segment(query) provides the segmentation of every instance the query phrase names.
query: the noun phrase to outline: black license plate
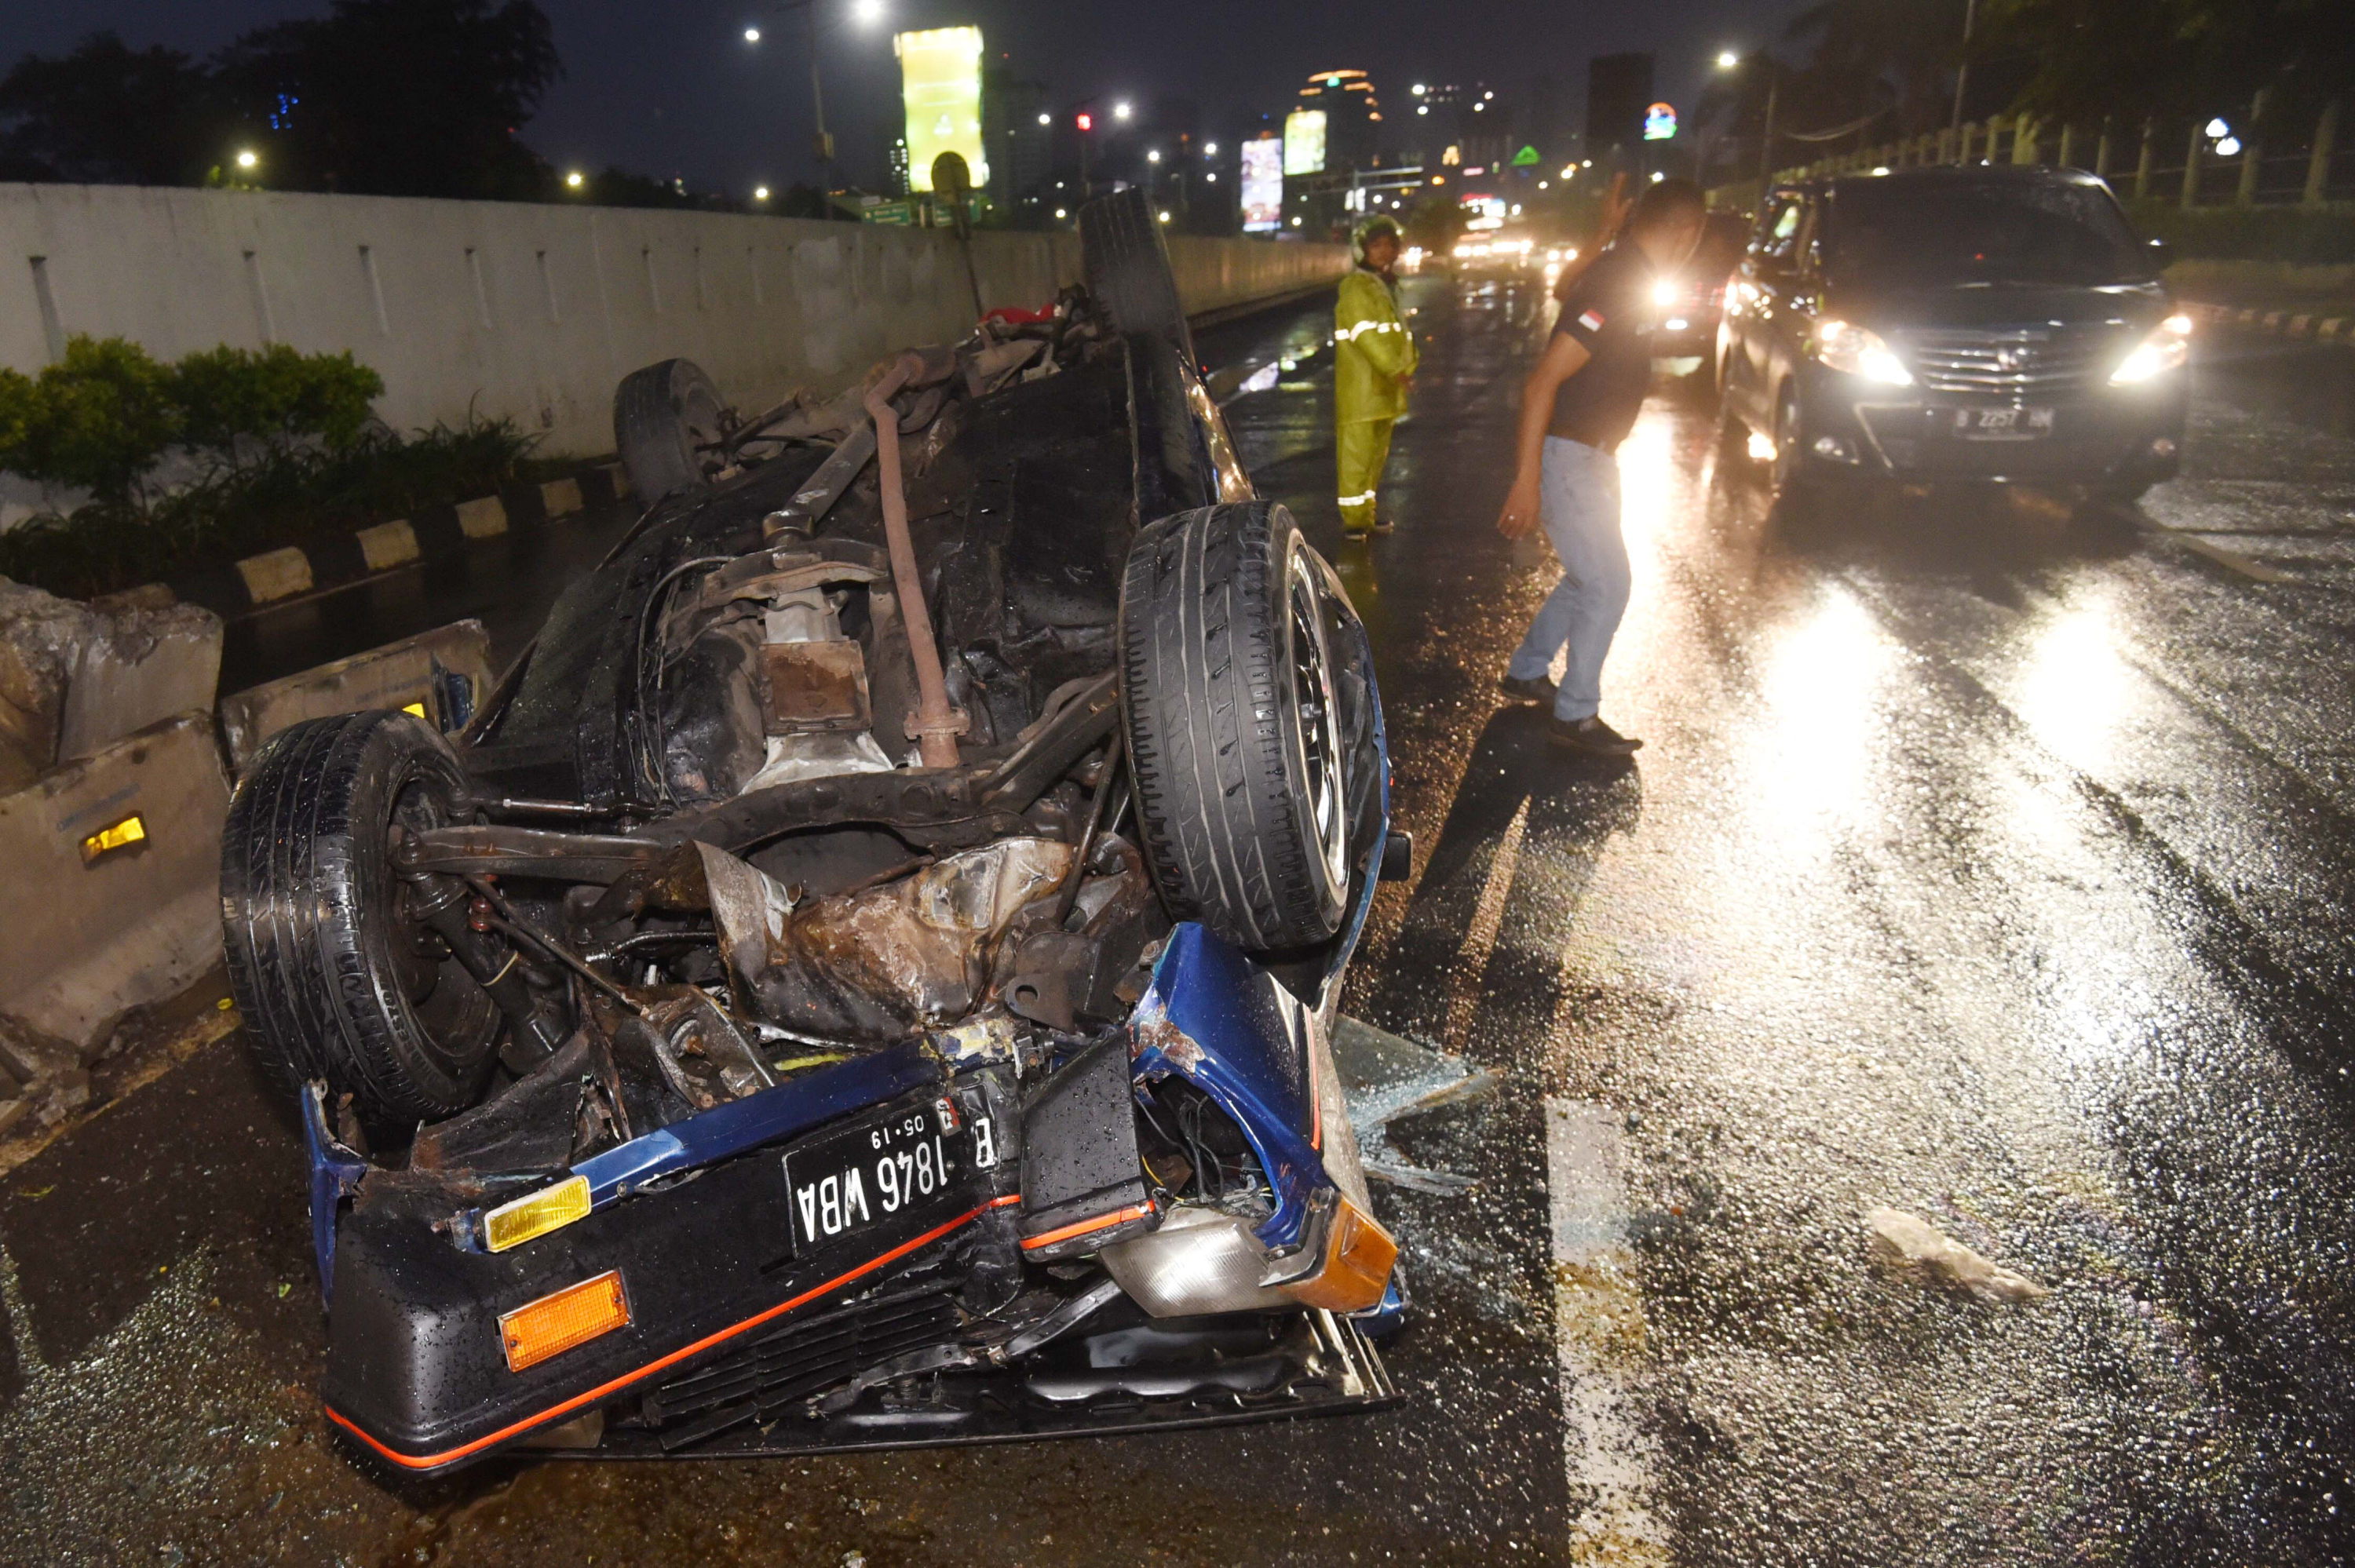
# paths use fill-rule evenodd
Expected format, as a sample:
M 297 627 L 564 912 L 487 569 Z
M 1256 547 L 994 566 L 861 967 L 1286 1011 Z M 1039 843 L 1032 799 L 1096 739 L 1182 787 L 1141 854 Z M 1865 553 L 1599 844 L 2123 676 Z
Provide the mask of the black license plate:
M 833 1242 L 912 1214 L 945 1213 L 974 1191 L 971 1175 L 998 1163 L 997 1133 L 986 1114 L 969 1118 L 953 1100 L 943 1098 L 928 1105 L 875 1117 L 788 1152 L 783 1159 L 795 1250 Z
M 2011 408 L 1964 408 L 1952 410 L 1952 431 L 1959 439 L 1976 440 L 2019 440 L 2041 439 L 2051 435 L 2054 430 L 2055 412 L 2051 408 L 2019 407 Z

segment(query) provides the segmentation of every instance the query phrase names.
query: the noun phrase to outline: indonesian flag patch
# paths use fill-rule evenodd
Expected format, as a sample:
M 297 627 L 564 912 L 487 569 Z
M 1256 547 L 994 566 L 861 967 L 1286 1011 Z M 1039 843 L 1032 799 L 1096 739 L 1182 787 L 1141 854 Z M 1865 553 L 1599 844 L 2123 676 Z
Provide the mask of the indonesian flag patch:
M 1604 327 L 1604 318 L 1599 312 L 1590 309 L 1582 313 L 1577 319 L 1580 325 L 1591 333 L 1600 332 Z

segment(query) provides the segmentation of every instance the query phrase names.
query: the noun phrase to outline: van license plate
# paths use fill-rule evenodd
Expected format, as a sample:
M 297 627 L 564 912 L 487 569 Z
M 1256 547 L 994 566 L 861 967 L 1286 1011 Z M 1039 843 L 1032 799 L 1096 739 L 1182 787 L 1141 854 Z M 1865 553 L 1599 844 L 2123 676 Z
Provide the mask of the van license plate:
M 1967 408 L 1953 410 L 1953 432 L 1961 439 L 1977 440 L 2013 440 L 2040 439 L 2051 435 L 2054 428 L 2054 410 L 2050 408 Z

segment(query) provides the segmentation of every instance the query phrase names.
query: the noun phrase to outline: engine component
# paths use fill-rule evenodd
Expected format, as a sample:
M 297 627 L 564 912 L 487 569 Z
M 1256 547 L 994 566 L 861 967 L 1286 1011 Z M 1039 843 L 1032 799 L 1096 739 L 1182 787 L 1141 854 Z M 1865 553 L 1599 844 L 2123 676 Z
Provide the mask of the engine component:
M 881 1043 L 956 1022 L 974 1012 L 985 996 L 1001 940 L 1024 906 L 1052 895 L 1074 853 L 1070 845 L 1039 838 L 1010 838 L 941 860 L 911 875 L 872 889 L 803 902 L 755 867 L 708 843 L 697 844 L 738 1011 L 813 1036 Z
M 1022 1173 L 1022 1247 L 1027 1257 L 1042 1261 L 1097 1251 L 1112 1241 L 1150 1230 L 1160 1222 L 1140 1163 L 1129 1077 L 1125 1033 L 1115 1033 L 1088 1047 L 1039 1086 L 1025 1104 Z

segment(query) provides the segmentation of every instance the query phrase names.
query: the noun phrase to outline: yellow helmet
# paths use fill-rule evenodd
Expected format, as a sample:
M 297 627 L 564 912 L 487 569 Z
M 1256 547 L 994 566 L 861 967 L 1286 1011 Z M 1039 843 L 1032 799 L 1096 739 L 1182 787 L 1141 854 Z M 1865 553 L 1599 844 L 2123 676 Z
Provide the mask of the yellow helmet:
M 1360 221 L 1352 231 L 1351 242 L 1354 259 L 1361 264 L 1366 259 L 1366 249 L 1369 243 L 1375 236 L 1385 233 L 1402 242 L 1402 233 L 1397 222 L 1389 215 L 1374 215 Z

